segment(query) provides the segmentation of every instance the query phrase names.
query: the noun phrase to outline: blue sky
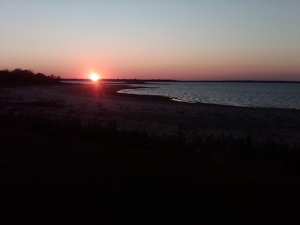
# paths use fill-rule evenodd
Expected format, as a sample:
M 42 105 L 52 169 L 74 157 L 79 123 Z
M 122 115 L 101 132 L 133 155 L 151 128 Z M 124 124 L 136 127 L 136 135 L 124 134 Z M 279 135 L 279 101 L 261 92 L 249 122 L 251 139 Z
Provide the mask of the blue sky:
M 99 73 L 104 78 L 151 78 L 191 80 L 218 80 L 235 79 L 242 80 L 246 79 L 263 80 L 300 80 L 300 1 L 278 1 L 274 0 L 248 1 L 227 0 L 217 1 L 178 1 L 158 0 L 101 1 L 91 0 L 87 1 L 29 0 L 1 0 L 0 5 L 0 69 L 6 68 L 10 69 L 21 68 L 65 77 L 86 78 L 91 70 Z

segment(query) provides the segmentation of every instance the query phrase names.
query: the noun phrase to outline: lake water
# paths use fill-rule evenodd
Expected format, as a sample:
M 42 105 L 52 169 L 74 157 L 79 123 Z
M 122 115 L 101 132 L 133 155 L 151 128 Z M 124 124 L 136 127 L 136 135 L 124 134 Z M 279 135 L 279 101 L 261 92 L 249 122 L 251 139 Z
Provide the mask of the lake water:
M 291 108 L 300 109 L 300 83 L 267 83 L 231 82 L 154 82 L 156 83 L 151 83 L 136 85 L 133 86 L 141 86 L 144 88 L 130 89 L 125 89 L 118 92 L 122 93 L 144 95 L 153 95 L 166 96 L 178 101 L 183 101 L 193 103 L 205 103 L 246 107 L 286 108 Z

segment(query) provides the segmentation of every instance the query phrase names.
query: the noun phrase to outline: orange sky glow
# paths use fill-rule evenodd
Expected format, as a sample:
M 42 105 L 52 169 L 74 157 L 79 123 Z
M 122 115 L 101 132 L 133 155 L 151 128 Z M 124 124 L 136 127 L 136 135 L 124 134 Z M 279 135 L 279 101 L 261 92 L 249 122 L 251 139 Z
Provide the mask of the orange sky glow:
M 112 1 L 93 1 L 71 3 L 71 1 L 16 1 L 3 0 L 0 4 L 1 15 L 0 26 L 0 38 L 1 42 L 0 55 L 0 69 L 28 69 L 48 75 L 52 74 L 65 78 L 89 78 L 91 70 L 99 73 L 103 79 L 165 79 L 188 80 L 289 80 L 300 81 L 300 16 L 299 12 L 300 2 L 296 1 L 270 1 L 272 0 L 239 3 L 232 1 L 171 1 L 132 1 L 128 2 Z

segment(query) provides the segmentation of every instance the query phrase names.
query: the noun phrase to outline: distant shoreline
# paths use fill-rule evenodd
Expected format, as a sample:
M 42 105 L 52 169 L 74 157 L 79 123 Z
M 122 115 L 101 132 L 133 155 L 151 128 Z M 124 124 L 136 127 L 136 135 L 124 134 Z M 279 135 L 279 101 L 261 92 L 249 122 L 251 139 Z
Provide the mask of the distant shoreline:
M 161 79 L 101 79 L 100 82 L 102 81 L 107 82 L 123 82 L 127 84 L 141 84 L 151 82 L 205 82 L 224 83 L 300 83 L 300 81 L 284 81 L 278 80 L 273 81 L 265 80 L 181 80 Z M 65 78 L 63 78 L 59 80 L 62 81 L 92 81 L 89 79 L 77 79 L 69 78 L 71 79 Z

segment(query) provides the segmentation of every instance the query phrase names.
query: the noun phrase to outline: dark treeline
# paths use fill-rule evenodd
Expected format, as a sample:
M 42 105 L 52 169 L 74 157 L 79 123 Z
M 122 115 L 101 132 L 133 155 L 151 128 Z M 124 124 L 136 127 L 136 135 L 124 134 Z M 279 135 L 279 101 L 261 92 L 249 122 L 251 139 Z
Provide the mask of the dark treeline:
M 179 82 L 181 81 L 170 79 L 101 79 L 101 81 L 110 82 L 119 82 L 131 84 L 141 84 L 149 82 Z M 91 79 L 82 79 L 71 78 L 67 79 L 60 79 L 63 81 L 88 81 Z
M 208 158 L 220 160 L 253 163 L 260 161 L 277 162 L 286 163 L 286 167 L 289 173 L 296 173 L 300 174 L 300 144 L 296 142 L 293 146 L 283 142 L 277 142 L 271 139 L 260 141 L 254 141 L 249 135 L 239 138 L 235 138 L 230 135 L 226 136 L 224 135 L 218 136 L 208 135 L 200 137 L 196 134 L 192 137 L 187 137 L 182 126 L 179 125 L 175 135 L 169 136 L 149 135 L 146 131 L 132 130 L 123 130 L 118 128 L 117 121 L 112 119 L 103 124 L 95 123 L 91 121 L 83 124 L 79 117 L 72 117 L 61 119 L 51 119 L 38 115 L 26 115 L 16 114 L 12 111 L 8 113 L 0 113 L 0 129 L 12 129 L 18 131 L 32 133 L 54 138 L 72 138 L 100 143 L 108 145 L 114 145 L 128 147 L 134 147 L 141 150 L 165 152 L 175 154 L 194 155 L 198 157 Z
M 110 82 L 122 82 L 131 84 L 134 83 L 141 84 L 149 82 L 190 82 L 205 83 L 209 82 L 220 83 L 300 83 L 300 81 L 294 81 L 274 80 L 276 81 L 268 80 L 185 80 L 165 79 L 101 79 L 101 81 Z M 91 79 L 85 79 L 69 78 L 60 79 L 63 81 L 88 81 Z
M 25 70 L 19 69 L 11 70 L 4 69 L 6 70 L 0 70 L 0 86 L 4 86 L 25 85 L 46 84 L 57 84 L 61 81 L 59 76 L 55 76 L 53 75 L 47 76 L 41 73 L 35 73 L 30 70 Z

